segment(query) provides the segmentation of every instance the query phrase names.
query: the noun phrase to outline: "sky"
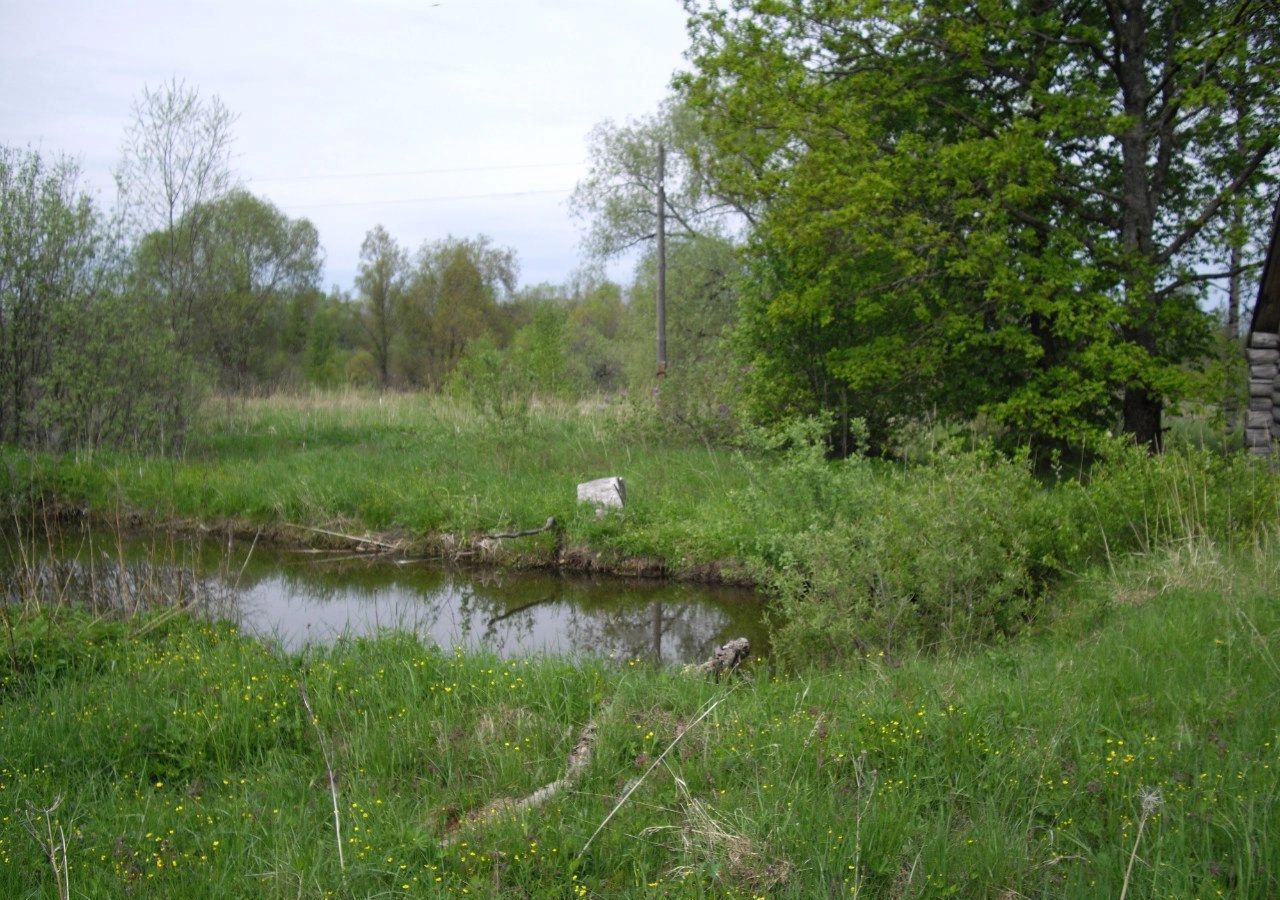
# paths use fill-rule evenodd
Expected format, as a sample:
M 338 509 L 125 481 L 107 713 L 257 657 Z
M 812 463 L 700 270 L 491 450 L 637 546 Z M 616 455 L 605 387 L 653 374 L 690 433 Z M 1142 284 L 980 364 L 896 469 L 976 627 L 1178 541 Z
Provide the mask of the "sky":
M 519 254 L 522 284 L 565 281 L 580 264 L 583 224 L 569 215 L 567 196 L 587 169 L 587 133 L 602 120 L 626 121 L 656 111 L 685 48 L 684 14 L 678 0 L 312 0 L 306 2 L 171 0 L 0 0 L 0 143 L 70 156 L 80 163 L 86 187 L 108 205 L 116 199 L 113 179 L 136 99 L 174 77 L 206 95 L 216 95 L 236 117 L 233 170 L 244 186 L 294 217 L 305 216 L 317 226 L 326 256 L 325 286 L 351 287 L 364 234 L 378 223 L 411 250 L 425 241 L 483 233 Z M 628 260 L 609 267 L 614 278 L 626 277 Z

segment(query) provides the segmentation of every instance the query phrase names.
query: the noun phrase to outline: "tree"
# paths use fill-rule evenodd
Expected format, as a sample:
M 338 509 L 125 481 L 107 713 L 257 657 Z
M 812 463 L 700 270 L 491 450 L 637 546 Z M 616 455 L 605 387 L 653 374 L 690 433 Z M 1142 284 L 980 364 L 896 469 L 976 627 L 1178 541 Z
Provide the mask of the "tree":
M 206 243 L 197 256 L 207 273 L 196 314 L 202 326 L 199 344 L 203 357 L 215 367 L 223 388 L 240 393 L 280 375 L 270 367 L 283 355 L 283 325 L 288 304 L 293 298 L 316 291 L 321 273 L 322 259 L 317 229 L 306 219 L 290 220 L 273 205 L 244 191 L 234 191 L 212 205 Z
M 198 327 L 188 340 L 187 350 L 215 379 L 223 390 L 239 394 L 277 379 L 287 357 L 285 323 L 294 299 L 316 291 L 322 263 L 317 231 L 307 219 L 291 220 L 270 203 L 242 190 L 235 190 L 216 200 L 196 206 L 185 215 L 202 220 L 200 228 L 189 228 L 185 217 L 176 223 L 177 243 L 168 231 L 152 232 L 141 241 L 136 255 L 139 284 L 163 291 L 170 251 L 176 246 L 198 276 L 190 283 L 189 315 Z M 185 247 L 185 240 L 195 240 L 195 247 Z
M 376 367 L 380 387 L 384 390 L 390 385 L 391 346 L 397 327 L 397 321 L 406 274 L 407 260 L 404 252 L 386 230 L 379 224 L 367 234 L 360 251 L 360 263 L 355 283 L 361 310 L 360 320 Z
M 623 337 L 623 327 L 627 312 L 621 286 L 596 274 L 583 272 L 570 282 L 569 290 L 568 335 L 570 366 L 577 371 L 575 381 L 602 393 L 613 392 L 622 386 L 626 353 Z M 643 343 L 647 349 L 650 330 L 646 331 Z
M 36 412 L 39 379 L 49 370 L 57 309 L 94 290 L 97 273 L 95 263 L 103 251 L 103 241 L 91 200 L 78 189 L 79 170 L 68 160 L 58 159 L 49 164 L 35 152 L 0 147 L 0 370 L 5 383 L 0 394 L 0 439 L 22 444 L 35 436 L 39 428 Z
M 160 300 L 165 305 L 179 350 L 189 350 L 197 332 L 195 305 L 201 292 L 201 271 L 194 256 L 211 226 L 209 218 L 213 203 L 233 187 L 230 165 L 233 117 L 217 96 L 202 98 L 198 90 L 175 78 L 153 90 L 147 87 L 134 106 L 134 121 L 127 131 L 122 162 L 117 174 L 117 184 L 127 225 L 135 235 L 158 234 L 150 249 L 158 265 Z
M 1182 364 L 1204 348 L 1207 329 L 1195 303 L 1205 283 L 1224 274 L 1207 263 L 1216 252 L 1214 230 L 1238 198 L 1271 180 L 1280 144 L 1280 100 L 1271 87 L 1280 75 L 1280 11 L 1256 0 L 1071 0 L 1059 3 L 941 0 L 736 0 L 725 7 L 690 2 L 693 70 L 680 84 L 718 150 L 709 160 L 716 191 L 760 205 L 765 214 L 754 235 L 746 336 L 755 394 L 855 415 L 869 409 L 880 424 L 928 409 L 971 415 L 984 410 L 1029 438 L 1085 443 L 1119 417 L 1125 431 L 1152 448 L 1160 447 L 1164 406 L 1179 396 Z M 1228 125 L 1233 104 L 1244 128 Z
M 664 200 L 670 238 L 695 237 L 715 228 L 735 207 L 711 193 L 701 167 L 708 148 L 695 116 L 683 105 L 669 100 L 656 115 L 620 125 L 608 120 L 597 125 L 588 136 L 591 163 L 587 177 L 577 185 L 569 203 L 575 215 L 588 223 L 586 249 L 593 258 L 611 258 L 655 238 L 657 207 L 659 145 L 666 147 Z
M 703 439 L 720 437 L 734 426 L 730 413 L 738 407 L 741 380 L 730 340 L 738 321 L 739 288 L 744 272 L 739 251 L 728 238 L 713 234 L 676 241 L 670 245 L 667 271 L 669 308 L 679 317 L 680 326 L 672 335 L 668 352 L 681 363 L 670 372 L 660 394 L 660 411 L 670 424 L 681 426 Z M 629 383 L 638 392 L 651 385 L 651 336 L 656 313 L 654 284 L 656 268 L 651 251 L 638 262 L 625 309 Z
M 190 381 L 183 358 L 173 351 L 168 330 L 127 290 L 126 256 L 117 233 L 79 186 L 77 167 L 63 158 L 48 162 L 37 153 L 0 148 L 0 440 L 52 449 L 147 442 L 165 449 L 181 441 L 181 426 L 191 402 Z
M 551 299 L 541 299 L 532 302 L 530 321 L 514 333 L 509 352 L 510 362 L 519 380 L 530 395 L 536 394 L 546 397 L 568 397 L 576 387 L 569 361 L 568 330 L 568 311 L 565 304 Z
M 499 346 L 509 338 L 508 322 L 498 306 L 512 295 L 518 278 L 518 263 L 514 249 L 496 247 L 486 235 L 472 238 L 450 237 L 423 245 L 418 252 L 400 307 L 401 324 L 397 354 L 398 368 L 412 385 L 440 387 L 473 339 L 488 333 Z

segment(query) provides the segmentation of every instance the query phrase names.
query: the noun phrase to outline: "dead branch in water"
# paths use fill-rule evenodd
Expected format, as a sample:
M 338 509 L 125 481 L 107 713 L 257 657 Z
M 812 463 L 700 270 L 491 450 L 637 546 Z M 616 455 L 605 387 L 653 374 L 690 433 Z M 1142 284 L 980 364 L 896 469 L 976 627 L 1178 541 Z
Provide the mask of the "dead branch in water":
M 390 543 L 366 536 L 357 536 L 311 526 L 292 523 L 284 523 L 290 527 L 296 528 L 332 537 L 340 538 L 361 545 L 370 545 L 383 548 L 387 551 L 400 551 L 403 545 Z
M 498 540 L 516 538 L 534 535 L 549 531 L 555 528 L 557 523 L 555 517 L 551 515 L 541 527 L 519 531 L 509 532 L 489 533 L 482 537 L 487 540 Z
M 738 638 L 728 642 L 716 650 L 710 658 L 701 664 L 686 666 L 684 671 L 713 675 L 718 683 L 721 675 L 734 672 L 747 660 L 750 654 L 750 641 L 746 638 Z

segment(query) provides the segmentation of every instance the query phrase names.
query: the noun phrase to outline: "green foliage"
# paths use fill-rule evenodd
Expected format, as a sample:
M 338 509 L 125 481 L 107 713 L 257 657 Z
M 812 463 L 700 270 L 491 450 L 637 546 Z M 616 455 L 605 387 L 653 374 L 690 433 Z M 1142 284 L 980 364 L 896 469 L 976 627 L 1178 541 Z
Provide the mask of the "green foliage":
M 588 137 L 591 165 L 587 176 L 576 187 L 569 204 L 577 217 L 586 220 L 588 229 L 585 245 L 587 252 L 597 259 L 614 257 L 656 238 L 659 146 L 665 148 L 663 181 L 668 235 L 678 239 L 714 235 L 731 207 L 710 191 L 702 167 L 709 148 L 697 116 L 678 100 L 668 100 L 656 114 L 621 125 L 609 120 L 599 123 Z
M 433 243 L 425 243 L 418 251 L 412 269 L 408 271 L 398 313 L 397 336 L 393 346 L 393 360 L 401 380 L 412 387 L 435 387 L 444 383 L 474 340 L 486 335 L 496 343 L 505 344 L 509 335 L 499 303 L 514 291 L 519 268 L 514 250 L 496 247 L 486 235 L 470 238 L 449 237 Z
M 567 398 L 576 394 L 569 358 L 567 309 L 552 302 L 540 302 L 535 305 L 530 322 L 516 332 L 512 340 L 509 364 L 528 393 L 547 398 Z
M 445 387 L 448 394 L 464 401 L 480 414 L 505 421 L 527 415 L 530 396 L 527 382 L 516 376 L 509 361 L 498 349 L 487 335 L 482 335 L 471 342 L 451 373 Z
M 322 302 L 313 315 L 306 333 L 305 352 L 305 374 L 309 383 L 322 387 L 334 387 L 342 382 L 344 375 L 344 359 L 339 347 L 339 322 L 342 315 L 342 309 L 333 303 Z
M 702 440 L 725 442 L 736 434 L 742 371 L 729 340 L 737 319 L 738 293 L 743 277 L 738 251 L 726 237 L 714 235 L 670 241 L 668 245 L 667 276 L 667 375 L 660 387 L 656 386 L 654 344 L 656 329 L 656 254 L 647 252 L 636 265 L 624 327 L 628 351 L 626 377 L 630 391 L 638 397 L 656 395 L 655 412 L 668 429 Z
M 753 567 L 775 598 L 782 625 L 774 641 L 779 654 L 793 661 L 836 661 L 880 649 L 896 655 L 921 646 L 957 645 L 1015 633 L 1036 614 L 1047 584 L 1035 540 L 1035 527 L 1042 510 L 1042 493 L 1024 461 L 1008 459 L 992 452 L 942 454 L 926 469 L 910 470 L 854 455 L 831 465 L 824 460 L 822 442 L 796 444 L 745 499 L 757 520 L 768 523 L 757 542 Z
M 691 2 L 692 68 L 680 88 L 718 151 L 706 160 L 714 191 L 739 200 L 754 216 L 740 338 L 751 370 L 747 396 L 754 417 L 764 421 L 831 410 L 839 430 L 850 417 L 864 416 L 879 446 L 899 419 L 931 414 L 969 418 L 982 412 L 1007 426 L 1018 444 L 1090 446 L 1121 418 L 1124 429 L 1153 447 L 1160 445 L 1162 408 L 1188 390 L 1183 364 L 1203 354 L 1209 329 L 1196 304 L 1229 209 L 1265 196 L 1279 144 L 1280 108 L 1266 87 L 1280 72 L 1275 11 L 1245 4 L 1133 3 L 1108 16 L 1101 5 L 1083 1 L 1034 8 L 1000 3 L 739 0 L 726 5 Z
M 1256 460 L 1182 447 L 1155 458 L 1123 439 L 1106 439 L 1095 464 L 1075 478 L 1059 471 L 1046 486 L 1036 477 L 1029 459 L 996 454 L 990 447 L 967 451 L 942 444 L 927 465 L 906 467 L 857 456 L 828 463 L 819 436 L 829 424 L 819 421 L 797 424 L 773 440 L 787 448 L 779 461 L 758 463 L 752 488 L 741 496 L 751 519 L 764 523 L 748 553 L 760 582 L 777 598 L 776 650 L 789 661 L 839 661 L 878 649 L 898 654 L 921 647 L 956 646 L 1001 640 L 1043 620 L 1049 590 L 1084 571 L 1205 541 L 1232 552 L 1267 538 L 1280 510 L 1280 480 Z
M 216 386 L 226 393 L 240 394 L 277 385 L 285 378 L 282 361 L 288 358 L 290 342 L 298 340 L 288 327 L 289 317 L 300 318 L 299 298 L 314 296 L 322 265 L 318 234 L 308 219 L 291 220 L 270 203 L 239 189 L 190 209 L 172 230 L 156 231 L 143 238 L 136 251 L 135 287 L 152 306 L 162 307 L 175 252 L 200 273 L 186 286 L 183 313 L 193 324 L 184 346 L 192 361 L 209 372 Z
M 379 224 L 367 234 L 361 247 L 359 270 L 356 279 L 356 290 L 361 309 L 360 321 L 377 376 L 377 383 L 384 389 L 391 384 L 391 355 L 393 338 L 401 326 L 398 318 L 402 301 L 407 262 L 406 255 L 392 236 Z
M 175 352 L 172 332 L 144 301 L 127 290 L 126 264 L 117 236 L 79 185 L 77 169 L 66 161 L 47 162 L 37 154 L 0 148 L 0 345 L 0 440 L 55 449 L 124 445 L 163 450 L 180 443 L 187 411 L 198 392 L 187 359 Z

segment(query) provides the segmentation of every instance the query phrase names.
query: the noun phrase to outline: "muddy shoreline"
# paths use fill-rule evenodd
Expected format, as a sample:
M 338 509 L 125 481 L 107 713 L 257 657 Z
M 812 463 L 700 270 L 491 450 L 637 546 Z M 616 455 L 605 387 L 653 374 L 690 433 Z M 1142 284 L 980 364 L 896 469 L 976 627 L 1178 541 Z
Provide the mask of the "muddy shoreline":
M 558 529 L 520 538 L 494 539 L 480 532 L 465 535 L 443 532 L 419 534 L 401 529 L 378 531 L 347 530 L 343 525 L 321 526 L 281 522 L 262 524 L 235 518 L 161 518 L 137 509 L 109 515 L 79 505 L 45 506 L 37 516 L 15 516 L 16 522 L 25 519 L 37 525 L 74 523 L 129 532 L 158 532 L 181 537 L 202 538 L 221 536 L 234 541 L 254 542 L 281 550 L 343 550 L 375 560 L 432 562 L 465 568 L 555 572 L 628 578 L 655 579 L 753 589 L 759 586 L 743 562 L 732 560 L 674 566 L 657 557 L 629 556 L 583 545 L 565 544 Z

